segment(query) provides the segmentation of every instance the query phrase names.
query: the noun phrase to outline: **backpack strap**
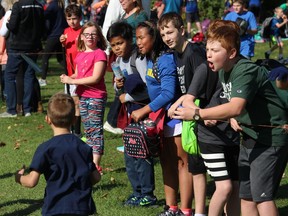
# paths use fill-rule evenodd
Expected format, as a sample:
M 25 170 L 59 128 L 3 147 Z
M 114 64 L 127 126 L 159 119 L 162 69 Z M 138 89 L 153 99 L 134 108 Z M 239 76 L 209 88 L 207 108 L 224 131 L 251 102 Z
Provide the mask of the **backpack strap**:
M 130 61 L 130 66 L 133 73 L 134 74 L 138 73 L 138 71 L 136 65 L 136 58 L 138 57 L 138 53 L 137 50 L 134 50 L 131 56 Z

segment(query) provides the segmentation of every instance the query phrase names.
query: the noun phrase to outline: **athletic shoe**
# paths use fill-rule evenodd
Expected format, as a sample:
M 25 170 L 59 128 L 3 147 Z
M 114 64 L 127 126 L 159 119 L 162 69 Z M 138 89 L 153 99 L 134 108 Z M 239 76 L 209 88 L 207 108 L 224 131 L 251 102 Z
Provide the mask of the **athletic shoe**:
M 46 80 L 40 78 L 38 81 L 40 86 L 42 87 L 47 85 L 47 84 Z
M 124 206 L 128 206 L 135 207 L 140 205 L 140 199 L 141 201 L 140 197 L 137 197 L 132 194 L 133 195 L 130 195 L 128 199 L 124 202 Z
M 156 205 L 157 201 L 157 198 L 154 196 L 145 196 L 141 198 L 140 201 L 140 206 L 145 207 Z
M 31 113 L 29 111 L 27 114 L 26 112 L 24 116 L 26 117 L 30 117 L 31 115 Z
M 81 140 L 86 143 L 87 142 L 87 138 L 84 136 L 82 136 Z
M 17 114 L 11 114 L 7 112 L 4 112 L 0 114 L 0 118 L 10 118 L 17 117 Z
M 106 121 L 104 124 L 103 128 L 107 131 L 112 133 L 115 134 L 123 134 L 124 131 L 120 128 L 115 128 L 113 127 Z
M 181 210 L 180 209 L 175 212 L 170 209 L 169 210 L 169 206 L 165 206 L 164 209 L 164 211 L 157 216 L 185 216 Z

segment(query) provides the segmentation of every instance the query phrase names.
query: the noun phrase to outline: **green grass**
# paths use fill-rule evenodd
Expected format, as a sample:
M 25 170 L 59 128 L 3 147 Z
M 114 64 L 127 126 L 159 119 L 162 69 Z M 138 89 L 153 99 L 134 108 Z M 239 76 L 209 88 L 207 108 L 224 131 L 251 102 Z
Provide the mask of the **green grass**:
M 20 117 L 9 119 L 0 119 L 0 182 L 0 215 L 11 216 L 36 215 L 41 215 L 41 209 L 45 185 L 45 181 L 42 176 L 39 183 L 34 189 L 29 189 L 22 187 L 14 182 L 14 174 L 16 170 L 21 168 L 23 164 L 29 165 L 35 150 L 38 145 L 52 136 L 52 132 L 48 125 L 44 121 L 45 114 L 40 114 L 34 113 L 30 118 Z M 102 165 L 104 169 L 104 174 L 100 183 L 93 188 L 93 196 L 96 203 L 99 215 L 104 216 L 112 216 L 117 215 L 122 216 L 137 215 L 146 216 L 155 215 L 161 211 L 164 204 L 164 196 L 160 164 L 157 158 L 155 167 L 156 187 L 155 193 L 159 200 L 159 207 L 153 208 L 126 208 L 121 205 L 124 200 L 131 194 L 131 188 L 125 170 L 124 162 L 122 153 L 116 151 L 116 147 L 122 145 L 121 136 L 105 132 L 105 155 L 103 156 Z M 54 57 L 51 61 L 50 73 L 48 75 L 48 85 L 42 88 L 42 97 L 45 110 L 47 107 L 47 102 L 50 96 L 56 92 L 63 91 L 63 87 L 59 82 L 59 75 L 64 71 L 56 64 Z M 277 204 L 281 215 L 288 215 L 288 172 L 286 168 L 286 176 L 283 177 L 277 198 Z M 113 98 L 112 82 L 112 73 L 106 73 L 106 83 L 109 94 L 108 105 L 109 106 Z M 255 59 L 264 57 L 264 52 L 269 49 L 269 44 L 256 44 L 256 55 Z M 209 181 L 208 183 L 207 204 L 214 188 L 213 182 Z M 5 111 L 5 105 L 2 101 L 0 104 L 0 111 Z M 276 58 L 278 54 L 276 50 L 270 57 Z M 287 48 L 283 56 L 288 56 Z M 108 106 L 105 112 L 106 116 L 108 112 Z

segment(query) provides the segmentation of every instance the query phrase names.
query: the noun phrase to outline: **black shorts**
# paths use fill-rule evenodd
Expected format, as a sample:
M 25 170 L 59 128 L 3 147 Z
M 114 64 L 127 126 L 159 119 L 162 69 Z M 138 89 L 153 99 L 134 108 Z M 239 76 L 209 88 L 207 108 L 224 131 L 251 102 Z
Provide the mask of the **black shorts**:
M 239 162 L 239 181 L 240 185 L 239 192 L 239 197 L 243 199 L 251 199 L 255 202 L 272 201 L 275 197 L 284 171 L 287 163 L 288 155 L 288 145 L 279 147 L 268 146 L 257 143 L 251 139 L 245 139 L 240 147 Z
M 200 21 L 199 14 L 200 13 L 197 12 L 193 13 L 186 13 L 186 22 L 191 22 L 191 23 L 195 22 L 199 22 Z
M 193 174 L 194 175 L 201 174 L 205 174 L 206 172 L 206 166 L 205 168 L 203 157 L 202 159 L 201 155 L 194 155 L 188 154 L 188 168 L 189 172 Z
M 238 163 L 239 149 L 239 145 L 223 145 L 211 144 L 200 142 L 198 142 L 201 152 L 202 157 L 204 161 L 204 163 L 207 169 L 207 173 L 215 180 L 213 181 L 218 181 L 230 179 L 233 181 L 238 181 Z

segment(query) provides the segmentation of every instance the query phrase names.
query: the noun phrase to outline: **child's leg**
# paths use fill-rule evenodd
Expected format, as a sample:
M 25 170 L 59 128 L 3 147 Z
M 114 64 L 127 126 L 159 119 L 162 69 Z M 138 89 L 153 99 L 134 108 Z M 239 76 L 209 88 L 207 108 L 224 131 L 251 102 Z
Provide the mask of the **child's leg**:
M 104 113 L 105 109 L 106 99 L 102 99 L 88 98 L 81 97 L 80 102 L 80 113 L 82 120 L 84 128 L 84 132 L 87 139 L 87 144 L 92 147 L 93 151 L 93 161 L 98 168 L 100 165 L 101 157 L 103 154 L 104 150 L 104 146 L 103 123 Z
M 226 204 L 229 198 L 232 191 L 232 184 L 231 180 L 224 180 L 220 181 L 215 181 L 216 188 L 210 201 L 209 206 L 209 211 L 208 209 L 209 214 L 207 215 L 212 216 L 217 216 L 222 215 L 224 207 Z M 230 215 L 236 216 L 238 214 L 228 214 L 228 207 L 225 214 Z
M 133 191 L 133 196 L 137 197 L 141 197 L 141 187 L 139 175 L 137 171 L 137 158 L 132 157 L 128 155 L 127 154 L 124 149 L 124 155 L 126 172 L 129 180 L 131 184 Z
M 177 149 L 176 148 L 177 153 L 178 163 L 178 171 L 179 185 L 181 204 L 181 209 L 191 209 L 192 205 L 193 195 L 193 184 L 192 180 L 193 176 L 192 175 L 188 170 L 188 155 L 184 150 L 182 146 L 181 137 L 182 136 L 175 136 L 174 139 Z
M 179 185 L 178 174 L 178 163 L 177 152 L 176 147 L 174 141 L 174 137 L 164 137 L 163 140 L 163 149 L 161 150 L 160 159 L 162 170 L 163 180 L 164 184 L 164 188 L 166 203 L 166 205 L 171 206 L 176 206 L 178 205 L 177 201 L 178 189 Z M 192 181 L 191 184 L 192 186 Z
M 73 126 L 74 130 L 74 133 L 77 135 L 81 135 L 81 119 L 80 114 L 79 101 L 79 97 L 76 95 L 72 96 L 73 99 L 75 104 L 75 122 Z

